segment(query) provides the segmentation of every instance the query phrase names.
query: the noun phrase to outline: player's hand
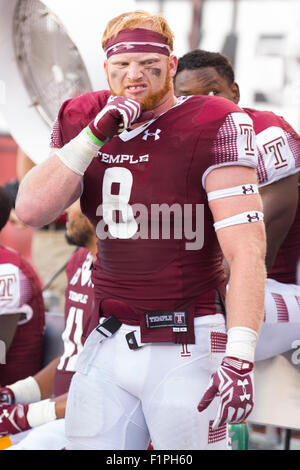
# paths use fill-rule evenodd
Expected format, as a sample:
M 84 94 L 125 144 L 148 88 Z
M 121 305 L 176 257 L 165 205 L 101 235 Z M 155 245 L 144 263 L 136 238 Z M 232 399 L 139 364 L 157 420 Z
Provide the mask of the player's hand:
M 133 123 L 146 121 L 153 117 L 153 112 L 150 111 L 142 112 L 142 105 L 137 101 L 132 99 L 119 96 L 111 96 L 106 105 L 96 117 L 89 125 L 89 127 L 94 136 L 103 142 L 110 139 L 125 129 L 131 126 Z
M 220 396 L 220 404 L 212 427 L 214 430 L 225 423 L 241 422 L 245 420 L 252 410 L 253 406 L 254 385 L 253 382 L 253 363 L 232 357 L 225 356 L 220 366 L 216 372 L 212 377 L 210 382 L 198 406 L 198 411 L 200 412 L 207 408 L 214 398 L 218 395 Z
M 27 420 L 28 405 L 14 404 L 16 405 L 6 405 L 2 404 L 0 407 L 0 436 L 11 434 L 16 434 L 20 432 L 25 431 L 31 428 Z
M 0 388 L 0 405 L 3 404 L 7 404 L 9 405 L 15 403 L 15 397 L 13 391 L 8 387 L 4 387 Z

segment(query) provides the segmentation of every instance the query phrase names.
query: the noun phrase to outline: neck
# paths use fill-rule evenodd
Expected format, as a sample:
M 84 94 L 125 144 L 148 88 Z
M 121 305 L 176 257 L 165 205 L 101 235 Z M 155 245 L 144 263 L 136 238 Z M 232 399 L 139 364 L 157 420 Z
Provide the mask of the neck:
M 178 102 L 178 100 L 175 96 L 173 92 L 173 90 L 169 90 L 162 101 L 157 107 L 152 110 L 154 112 L 154 116 L 156 117 L 161 114 L 165 112 L 172 107 Z
M 178 101 L 173 92 L 173 90 L 169 90 L 163 99 L 156 107 L 151 110 L 153 113 L 153 118 L 151 119 L 155 118 L 163 113 L 167 111 L 175 105 Z M 148 121 L 144 121 L 142 122 L 136 123 L 131 126 L 131 129 L 133 129 L 140 126 L 141 125 L 146 124 L 144 123 Z

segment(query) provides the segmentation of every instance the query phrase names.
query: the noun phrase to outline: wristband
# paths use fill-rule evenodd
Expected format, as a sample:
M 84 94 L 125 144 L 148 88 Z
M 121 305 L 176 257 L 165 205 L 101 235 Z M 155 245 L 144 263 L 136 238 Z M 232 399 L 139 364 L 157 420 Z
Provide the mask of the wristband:
M 26 418 L 31 428 L 47 423 L 56 419 L 55 406 L 55 402 L 49 400 L 51 399 L 47 399 L 38 402 L 38 403 L 29 404 L 28 410 Z
M 91 162 L 93 158 L 97 156 L 100 147 L 106 143 L 100 140 L 92 134 L 91 130 L 87 127 L 80 132 L 75 138 L 71 140 L 65 145 L 61 148 L 56 151 L 56 154 L 65 165 L 77 174 L 82 176 Z
M 228 330 L 227 335 L 227 343 L 225 355 L 228 356 L 234 357 L 251 362 L 254 362 L 254 358 L 256 343 L 258 338 L 258 334 L 252 329 L 245 327 L 233 327 Z
M 13 384 L 8 386 L 14 394 L 15 399 L 15 403 L 25 404 L 37 402 L 41 400 L 41 395 L 39 386 L 36 380 L 31 376 L 30 376 L 25 379 L 20 380 Z

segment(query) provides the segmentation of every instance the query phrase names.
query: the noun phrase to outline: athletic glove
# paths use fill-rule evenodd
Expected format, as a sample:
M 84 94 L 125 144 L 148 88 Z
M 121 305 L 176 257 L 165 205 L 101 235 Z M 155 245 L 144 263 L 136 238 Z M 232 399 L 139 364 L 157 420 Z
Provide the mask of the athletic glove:
M 212 428 L 215 429 L 226 423 L 239 423 L 245 420 L 252 410 L 253 406 L 254 387 L 253 380 L 253 363 L 248 361 L 239 359 L 234 357 L 225 356 L 220 366 L 216 372 L 212 377 L 208 386 L 198 406 L 198 411 L 200 412 L 206 409 L 213 399 L 218 395 L 220 396 L 220 403 Z
M 15 434 L 27 430 L 31 428 L 27 420 L 28 405 L 23 405 L 19 404 L 15 405 L 3 405 L 3 403 L 0 407 L 0 436 L 8 434 Z
M 15 403 L 15 396 L 12 390 L 8 387 L 4 387 L 0 388 L 0 404 L 5 404 L 10 405 L 14 403 Z
M 98 114 L 93 121 L 76 136 L 61 148 L 56 151 L 56 154 L 64 164 L 77 174 L 82 176 L 90 164 L 94 157 L 96 157 L 101 147 L 113 137 L 132 125 L 133 123 L 146 121 L 153 118 L 154 114 L 152 111 L 148 111 L 142 112 L 142 105 L 138 101 L 118 96 L 110 97 L 106 105 Z
M 151 111 L 142 112 L 142 105 L 138 101 L 120 96 L 110 96 L 106 105 L 98 114 L 94 120 L 90 123 L 88 127 L 93 135 L 94 136 L 103 143 L 132 125 L 133 123 L 140 122 L 151 119 L 153 116 L 153 112 Z

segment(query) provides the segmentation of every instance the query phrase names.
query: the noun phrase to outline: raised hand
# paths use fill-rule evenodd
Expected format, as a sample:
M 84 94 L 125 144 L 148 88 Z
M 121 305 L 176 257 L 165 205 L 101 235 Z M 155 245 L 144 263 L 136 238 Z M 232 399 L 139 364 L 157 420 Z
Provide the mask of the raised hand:
M 119 96 L 110 97 L 105 107 L 101 110 L 93 121 L 88 125 L 93 135 L 98 139 L 103 142 L 108 140 L 130 126 L 134 123 L 153 118 L 153 112 L 142 112 L 142 105 L 137 101 L 132 99 Z

